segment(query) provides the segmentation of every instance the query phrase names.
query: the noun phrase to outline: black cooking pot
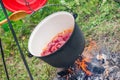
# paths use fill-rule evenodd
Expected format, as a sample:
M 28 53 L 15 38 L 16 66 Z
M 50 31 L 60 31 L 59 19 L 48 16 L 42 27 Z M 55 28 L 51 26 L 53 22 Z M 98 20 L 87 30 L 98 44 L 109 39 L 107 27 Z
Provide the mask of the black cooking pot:
M 84 37 L 80 29 L 77 24 L 76 22 L 75 24 L 75 20 L 72 14 L 68 12 L 62 11 L 61 12 L 57 12 L 52 14 L 47 17 L 37 25 L 37 26 L 33 31 L 31 35 L 29 40 L 28 47 L 29 50 L 32 55 L 37 57 L 41 59 L 52 66 L 59 68 L 66 68 L 74 64 L 74 61 L 80 56 L 83 51 L 85 46 L 85 42 Z M 63 31 L 64 30 L 68 29 L 71 28 L 73 29 L 73 31 L 68 41 L 66 41 L 66 42 L 63 46 L 53 53 L 49 55 L 45 56 L 41 56 L 40 53 L 41 53 L 43 48 L 48 44 L 55 35 Z

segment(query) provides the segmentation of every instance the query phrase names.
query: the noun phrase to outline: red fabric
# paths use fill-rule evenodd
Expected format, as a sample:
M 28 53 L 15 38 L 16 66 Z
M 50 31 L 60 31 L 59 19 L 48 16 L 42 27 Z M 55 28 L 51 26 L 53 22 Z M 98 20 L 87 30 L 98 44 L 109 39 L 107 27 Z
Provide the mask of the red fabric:
M 26 6 L 25 1 L 25 0 L 6 0 L 2 0 L 6 8 L 12 12 L 20 10 L 25 10 L 28 14 L 29 12 L 29 14 L 33 12 Z M 28 2 L 29 2 L 30 7 L 35 11 L 36 11 L 42 7 L 43 6 L 44 6 L 47 1 L 48 0 L 26 0 Z

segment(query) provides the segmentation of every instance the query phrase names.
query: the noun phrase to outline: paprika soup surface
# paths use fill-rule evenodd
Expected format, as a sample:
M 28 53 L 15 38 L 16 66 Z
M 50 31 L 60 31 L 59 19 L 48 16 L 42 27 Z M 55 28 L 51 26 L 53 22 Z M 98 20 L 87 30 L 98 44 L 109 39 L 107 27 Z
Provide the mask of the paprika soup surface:
M 53 53 L 64 45 L 64 43 L 68 40 L 71 35 L 73 30 L 70 28 L 71 29 L 64 30 L 64 31 L 59 33 L 54 37 L 53 38 L 47 45 L 43 50 L 41 54 L 39 55 L 44 56 L 45 56 L 49 55 Z

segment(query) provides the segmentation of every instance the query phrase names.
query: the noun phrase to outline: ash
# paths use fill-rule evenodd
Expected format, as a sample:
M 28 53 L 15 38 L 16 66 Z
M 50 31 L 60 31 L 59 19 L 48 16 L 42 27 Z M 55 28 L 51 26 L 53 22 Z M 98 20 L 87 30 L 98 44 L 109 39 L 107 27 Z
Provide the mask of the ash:
M 86 62 L 87 66 L 88 64 L 87 69 L 93 74 L 91 75 L 87 75 L 82 69 L 78 69 L 76 65 L 77 64 L 72 65 L 69 69 L 59 72 L 58 71 L 58 76 L 53 80 L 120 80 L 120 52 L 115 53 L 114 51 L 114 53 L 109 51 L 105 48 L 101 48 L 93 58 L 91 58 L 91 62 Z M 82 57 L 82 56 L 80 56 L 79 58 L 81 61 Z M 73 71 L 70 74 L 69 70 Z M 101 56 L 103 57 L 98 57 Z

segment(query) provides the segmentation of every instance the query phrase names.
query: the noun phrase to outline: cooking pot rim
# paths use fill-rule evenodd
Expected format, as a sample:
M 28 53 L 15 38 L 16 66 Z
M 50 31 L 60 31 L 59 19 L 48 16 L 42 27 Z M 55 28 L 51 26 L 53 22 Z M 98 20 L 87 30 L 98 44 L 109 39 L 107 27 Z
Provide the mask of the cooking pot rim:
M 64 14 L 69 16 L 69 18 L 70 16 L 73 21 L 72 22 L 73 25 L 72 30 L 73 28 L 72 33 L 69 38 L 68 41 L 67 41 L 61 46 L 63 47 L 69 40 L 73 33 L 75 28 L 75 24 L 76 24 L 74 16 L 69 12 L 65 11 L 59 11 L 57 12 L 56 12 L 48 16 L 44 19 L 35 27 L 34 32 L 33 31 L 28 42 L 28 49 L 30 53 L 31 54 L 36 57 L 45 57 L 51 55 L 51 54 L 44 56 L 39 55 L 41 56 L 33 55 L 35 54 L 32 50 L 34 49 L 31 48 L 32 44 L 31 45 L 32 41 L 32 40 L 36 34 L 36 33 L 39 29 L 41 26 L 37 26 L 40 24 L 44 24 L 45 22 L 46 21 L 50 19 L 55 16 L 61 14 L 59 15 L 63 14 L 62 15 Z M 52 53 L 53 54 L 62 48 L 59 48 L 59 49 Z M 36 54 L 38 54 L 37 52 Z

